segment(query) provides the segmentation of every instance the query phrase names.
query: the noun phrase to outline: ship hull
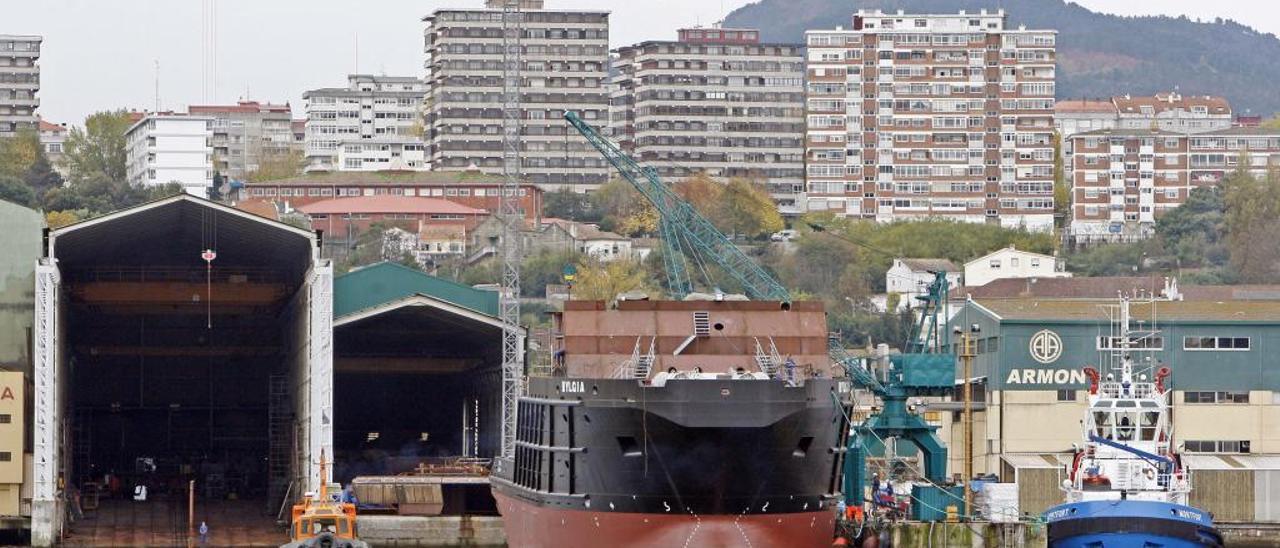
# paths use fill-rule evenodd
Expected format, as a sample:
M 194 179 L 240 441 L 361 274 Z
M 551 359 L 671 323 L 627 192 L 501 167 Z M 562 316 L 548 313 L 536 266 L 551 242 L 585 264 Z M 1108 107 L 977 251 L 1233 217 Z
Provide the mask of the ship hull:
M 502 513 L 509 546 L 523 548 L 576 548 L 619 547 L 717 547 L 738 546 L 812 548 L 831 545 L 834 526 L 834 510 L 766 515 L 708 515 L 601 512 L 559 509 L 542 506 L 495 493 L 498 509 Z
M 1118 501 L 1094 501 L 1064 504 L 1050 509 L 1046 514 L 1049 548 L 1182 548 L 1223 547 L 1221 536 L 1214 527 L 1211 516 L 1206 512 L 1192 507 L 1163 502 L 1122 500 Z
M 834 533 L 834 511 L 846 423 L 831 394 L 841 386 L 832 379 L 811 379 L 801 387 L 768 380 L 671 380 L 660 386 L 615 379 L 530 379 L 529 395 L 521 399 L 515 459 L 497 459 L 491 481 L 511 546 L 755 546 L 804 547 L 828 545 Z

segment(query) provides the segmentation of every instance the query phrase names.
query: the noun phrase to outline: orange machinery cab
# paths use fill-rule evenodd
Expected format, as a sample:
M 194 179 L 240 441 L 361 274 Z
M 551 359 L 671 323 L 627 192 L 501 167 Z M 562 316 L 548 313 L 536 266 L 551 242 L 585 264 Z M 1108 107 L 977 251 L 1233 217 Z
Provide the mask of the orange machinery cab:
M 292 507 L 291 516 L 290 543 L 283 545 L 288 548 L 314 547 L 319 548 L 368 548 L 368 544 L 356 538 L 356 508 L 354 504 L 342 502 L 329 495 L 329 485 L 322 483 L 319 494 L 310 493 Z M 325 477 L 325 463 L 322 453 L 320 465 L 321 478 Z

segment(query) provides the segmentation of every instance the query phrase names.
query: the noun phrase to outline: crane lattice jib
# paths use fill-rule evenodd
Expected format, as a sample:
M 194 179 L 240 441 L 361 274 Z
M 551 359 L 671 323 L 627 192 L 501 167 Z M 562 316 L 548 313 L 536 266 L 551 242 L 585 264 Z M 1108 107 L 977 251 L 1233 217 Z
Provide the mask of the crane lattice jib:
M 832 359 L 843 368 L 847 376 L 853 381 L 855 385 L 866 389 L 879 396 L 884 396 L 885 388 L 872 372 L 864 368 L 860 360 L 848 354 L 836 336 L 829 339 L 829 354 Z
M 753 299 L 790 302 L 788 291 L 766 271 L 733 244 L 729 239 L 663 182 L 652 169 L 643 168 L 633 159 L 572 112 L 567 112 L 564 117 L 655 207 L 661 217 L 665 254 L 672 257 L 665 259 L 670 288 L 677 298 L 683 298 L 691 289 L 681 249 L 686 243 L 688 252 L 707 262 L 711 262 L 719 266 L 738 282 L 747 296 Z

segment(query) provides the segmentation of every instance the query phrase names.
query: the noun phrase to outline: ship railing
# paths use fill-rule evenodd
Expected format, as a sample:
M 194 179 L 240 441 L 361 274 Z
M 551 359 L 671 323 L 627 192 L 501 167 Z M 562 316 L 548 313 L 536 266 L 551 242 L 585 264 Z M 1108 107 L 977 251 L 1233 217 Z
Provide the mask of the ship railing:
M 637 337 L 632 355 L 620 365 L 614 374 L 614 378 L 644 380 L 649 378 L 656 358 L 655 353 L 656 337 L 652 338 L 647 353 L 641 353 L 642 337 Z
M 1122 382 L 1108 381 L 1099 384 L 1099 393 L 1104 397 L 1111 398 L 1131 397 L 1140 398 L 1152 398 L 1158 395 L 1153 383 L 1145 382 L 1138 382 L 1130 383 L 1128 392 L 1126 395 Z

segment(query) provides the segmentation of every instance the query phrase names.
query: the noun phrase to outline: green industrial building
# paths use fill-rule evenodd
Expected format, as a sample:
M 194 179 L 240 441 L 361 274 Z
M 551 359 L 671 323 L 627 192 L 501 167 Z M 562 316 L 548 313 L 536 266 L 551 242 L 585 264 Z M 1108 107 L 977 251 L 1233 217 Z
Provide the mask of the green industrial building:
M 1175 436 L 1194 471 L 1199 470 L 1193 496 L 1225 521 L 1280 522 L 1280 300 L 1260 291 L 1253 300 L 1142 300 L 1131 304 L 1131 328 L 1151 333 L 1136 343 L 1135 360 L 1151 366 L 1149 375 L 1161 367 L 1170 368 Z M 1082 435 L 1080 424 L 1086 405 L 1088 382 L 1082 368 L 1092 366 L 1107 375 L 1111 350 L 1120 345 L 1114 321 L 1119 318 L 1118 299 L 1005 299 L 970 300 L 956 309 L 948 324 L 949 332 L 970 331 L 976 343 L 970 379 L 975 383 L 975 469 L 1000 475 L 1002 481 L 1017 481 L 1023 494 L 1023 511 L 1037 511 L 1059 500 L 1060 471 Z M 944 418 L 944 434 L 955 448 L 963 444 L 958 411 Z M 951 470 L 961 470 L 960 452 L 952 451 Z M 958 367 L 957 382 L 964 375 Z

